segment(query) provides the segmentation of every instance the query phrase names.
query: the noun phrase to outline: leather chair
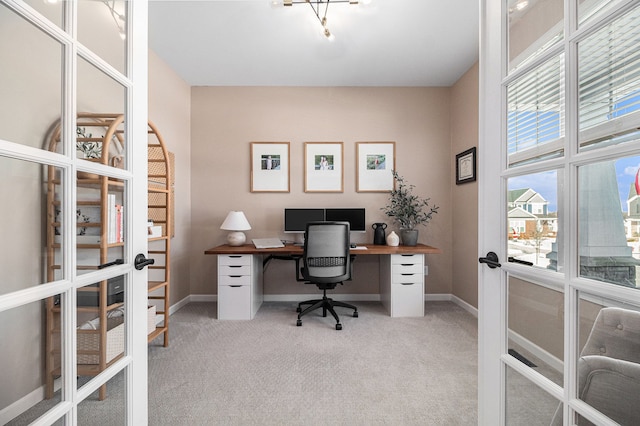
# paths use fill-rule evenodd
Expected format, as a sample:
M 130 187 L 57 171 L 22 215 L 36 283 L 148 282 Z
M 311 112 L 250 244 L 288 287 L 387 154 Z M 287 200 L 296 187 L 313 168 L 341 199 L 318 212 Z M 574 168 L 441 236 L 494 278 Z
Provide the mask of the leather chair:
M 316 299 L 299 302 L 297 310 L 298 314 L 297 327 L 302 325 L 302 316 L 321 308 L 324 318 L 329 311 L 336 320 L 336 330 L 342 330 L 342 325 L 334 307 L 353 309 L 353 317 L 358 317 L 357 306 L 327 298 L 327 290 L 333 290 L 339 284 L 351 279 L 351 265 L 353 258 L 350 254 L 350 242 L 349 237 L 350 227 L 348 222 L 325 222 L 311 222 L 307 224 L 305 233 L 304 248 L 302 257 L 296 259 L 296 280 L 317 286 L 323 293 L 322 299 Z M 301 268 L 300 264 L 301 260 L 303 264 Z

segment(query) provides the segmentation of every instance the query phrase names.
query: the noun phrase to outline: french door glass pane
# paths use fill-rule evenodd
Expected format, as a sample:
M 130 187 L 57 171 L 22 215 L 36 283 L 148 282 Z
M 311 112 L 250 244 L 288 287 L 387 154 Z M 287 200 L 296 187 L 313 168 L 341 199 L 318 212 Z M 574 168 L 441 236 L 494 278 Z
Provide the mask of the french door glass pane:
M 640 307 L 594 296 L 584 292 L 580 292 L 579 310 L 580 314 L 580 350 L 578 358 L 578 397 L 615 421 L 623 425 L 640 424 L 640 406 L 637 401 L 640 390 Z M 579 418 L 578 424 L 583 420 Z
M 510 276 L 508 287 L 509 291 L 508 302 L 508 333 L 509 339 L 508 350 L 511 355 L 558 385 L 563 386 L 564 332 L 563 324 L 564 312 L 564 295 L 561 290 L 541 286 Z
M 578 11 L 579 23 L 582 24 L 594 18 L 596 18 L 602 13 L 617 5 L 622 0 L 578 0 Z
M 101 175 L 79 171 L 78 173 L 76 214 L 77 264 L 78 274 L 82 274 L 113 265 L 124 259 L 125 248 L 124 233 L 126 225 L 126 212 L 124 183 L 120 180 Z
M 558 182 L 558 174 L 556 170 L 514 177 L 508 179 L 507 209 L 508 231 L 508 255 L 518 260 L 530 262 L 532 266 L 562 271 L 562 262 L 558 263 L 558 243 L 557 238 L 560 218 L 558 211 L 558 192 L 563 191 Z
M 507 366 L 506 382 L 506 424 L 512 426 L 550 425 L 555 418 L 557 412 L 559 412 L 560 420 L 560 424 L 562 424 L 562 409 L 558 410 L 560 402 L 532 382 L 526 379 L 513 369 Z
M 125 320 L 125 306 L 127 298 L 125 292 L 125 276 L 121 275 L 83 287 L 77 289 L 77 335 L 78 387 L 84 386 L 91 378 L 122 357 L 125 350 L 126 333 Z M 106 389 L 102 388 L 100 398 L 104 399 Z
M 607 25 L 578 44 L 579 88 L 579 104 L 578 108 L 579 130 L 579 142 L 582 150 L 610 144 L 617 144 L 639 139 L 640 133 L 640 62 L 640 6 L 636 8 Z
M 563 56 L 555 56 L 528 73 L 511 82 L 507 87 L 507 101 L 508 105 L 507 120 L 507 139 L 508 161 L 510 166 L 563 155 L 563 147 L 565 132 L 565 115 L 563 74 L 564 70 L 564 63 Z
M 637 193 L 640 183 L 637 178 L 640 156 L 634 156 L 585 165 L 578 168 L 578 206 L 579 220 L 578 235 L 580 271 L 580 276 L 614 284 L 637 288 L 637 274 L 639 251 L 640 198 Z
M 79 0 L 78 5 L 78 40 L 121 73 L 125 74 L 126 64 L 126 52 L 127 2 L 123 0 L 96 1 L 92 0 Z
M 60 270 L 49 270 L 50 274 L 45 274 L 46 255 L 53 250 L 47 250 L 47 234 L 52 238 L 56 228 L 52 222 L 45 221 L 45 217 L 53 218 L 61 195 L 57 192 L 51 196 L 58 201 L 47 206 L 44 202 L 43 167 L 39 164 L 0 156 L 0 197 L 3 206 L 0 210 L 0 227 L 4 243 L 0 245 L 0 263 L 2 271 L 2 285 L 0 285 L 0 295 L 21 290 L 60 278 Z M 59 175 L 60 170 L 51 166 L 51 170 Z
M 37 148 L 43 148 L 43 140 L 53 118 L 60 116 L 62 105 L 62 45 L 0 3 L 0 58 L 6 58 L 0 67 L 0 92 L 2 100 L 0 104 L 0 138 L 9 141 Z
M 105 385 L 106 398 L 100 401 L 99 391 L 95 392 L 79 404 L 77 416 L 79 425 L 107 425 L 111 426 L 126 425 L 126 388 L 125 371 L 123 370 L 108 381 Z
M 528 0 L 507 0 L 508 8 L 508 48 L 509 70 L 513 70 L 546 49 L 562 40 L 563 34 L 563 0 L 532 1 Z
M 53 23 L 59 27 L 63 29 L 63 15 L 64 11 L 63 6 L 69 3 L 65 1 L 49 0 L 24 0 L 27 4 L 40 13 Z
M 126 88 L 91 64 L 80 57 L 78 63 L 78 111 L 76 134 L 76 140 L 77 158 L 81 158 L 120 168 L 125 168 L 124 155 L 125 138 L 124 125 L 124 113 L 126 109 Z
M 60 384 L 56 383 L 57 392 L 49 394 L 47 389 L 43 397 L 43 388 L 48 389 L 46 372 L 50 362 L 55 362 L 59 368 L 61 342 L 58 322 L 52 323 L 47 319 L 42 300 L 0 312 L 0 324 L 4 325 L 11 324 L 11 327 L 0 326 L 0 340 L 6 343 L 0 346 L 0 357 L 3 361 L 3 367 L 0 371 L 0 383 L 4 384 L 0 389 L 0 423 L 11 425 L 27 425 L 61 401 Z M 45 349 L 45 338 L 49 339 L 47 344 L 56 349 L 48 353 Z M 52 333 L 46 333 L 47 327 L 51 327 Z M 50 299 L 61 300 L 59 295 Z M 51 382 L 51 391 L 53 391 L 53 382 Z M 45 359 L 49 355 L 51 359 Z

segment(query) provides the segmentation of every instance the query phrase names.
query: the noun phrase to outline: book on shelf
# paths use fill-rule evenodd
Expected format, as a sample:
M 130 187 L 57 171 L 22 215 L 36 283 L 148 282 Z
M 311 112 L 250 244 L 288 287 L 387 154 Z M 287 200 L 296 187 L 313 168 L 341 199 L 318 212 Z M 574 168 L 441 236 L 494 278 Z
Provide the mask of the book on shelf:
M 107 237 L 108 244 L 119 243 L 124 241 L 124 228 L 123 224 L 124 216 L 124 206 L 120 204 L 116 204 L 115 194 L 108 194 L 107 206 L 108 210 Z

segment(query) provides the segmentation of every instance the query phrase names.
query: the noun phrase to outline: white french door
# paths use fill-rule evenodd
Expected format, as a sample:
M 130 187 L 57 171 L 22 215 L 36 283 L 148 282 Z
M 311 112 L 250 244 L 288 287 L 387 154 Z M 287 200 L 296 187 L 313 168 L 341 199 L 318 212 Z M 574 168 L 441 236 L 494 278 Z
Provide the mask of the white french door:
M 479 363 L 479 425 L 514 424 L 640 424 L 637 400 L 640 380 L 640 273 L 640 232 L 640 52 L 640 2 L 595 0 L 481 1 L 479 193 Z
M 0 249 L 0 328 L 2 371 L 0 375 L 0 424 L 127 424 L 147 424 L 147 270 L 134 267 L 136 254 L 147 254 L 147 1 L 118 0 L 0 0 L 0 183 L 0 230 L 3 237 Z M 108 419 L 97 414 L 99 409 L 108 410 Z

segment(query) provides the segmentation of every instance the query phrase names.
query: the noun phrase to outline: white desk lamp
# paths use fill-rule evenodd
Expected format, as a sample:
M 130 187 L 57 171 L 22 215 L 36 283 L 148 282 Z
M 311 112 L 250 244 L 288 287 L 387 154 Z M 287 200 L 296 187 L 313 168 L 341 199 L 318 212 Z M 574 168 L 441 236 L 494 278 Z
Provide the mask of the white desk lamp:
M 250 230 L 251 226 L 242 211 L 230 211 L 220 228 L 220 229 L 232 231 L 227 236 L 227 241 L 230 246 L 242 246 L 246 241 L 246 235 L 241 231 Z

